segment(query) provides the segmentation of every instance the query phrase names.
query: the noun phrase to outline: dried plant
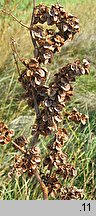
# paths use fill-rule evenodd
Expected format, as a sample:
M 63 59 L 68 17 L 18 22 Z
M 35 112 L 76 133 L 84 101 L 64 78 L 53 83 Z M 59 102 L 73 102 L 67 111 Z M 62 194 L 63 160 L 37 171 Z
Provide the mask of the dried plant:
M 14 43 L 14 39 L 11 39 L 11 45 L 15 61 L 19 75 L 18 79 L 25 91 L 23 97 L 27 102 L 30 107 L 35 109 L 36 115 L 36 120 L 34 125 L 32 129 L 33 141 L 28 140 L 23 136 L 17 137 L 13 142 L 12 138 L 13 134 L 13 130 L 8 130 L 8 128 L 2 121 L 0 124 L 0 144 L 4 145 L 11 142 L 13 144 L 16 151 L 19 150 L 20 153 L 15 156 L 13 166 L 12 164 L 8 176 L 12 177 L 15 171 L 18 177 L 26 173 L 30 177 L 34 175 L 40 184 L 43 194 L 43 198 L 46 199 L 50 196 L 55 199 L 82 199 L 83 195 L 83 191 L 73 186 L 69 188 L 62 186 L 64 185 L 64 181 L 68 179 L 70 181 L 77 173 L 75 169 L 68 161 L 68 155 L 62 150 L 65 143 L 68 139 L 68 133 L 62 124 L 63 119 L 64 115 L 68 120 L 73 121 L 77 123 L 81 122 L 85 126 L 88 117 L 83 114 L 78 112 L 76 108 L 67 113 L 65 108 L 67 103 L 71 98 L 73 94 L 73 88 L 72 84 L 75 80 L 76 76 L 80 76 L 82 75 L 89 74 L 89 70 L 90 66 L 89 62 L 85 58 L 82 62 L 78 60 L 73 63 L 68 64 L 57 71 L 59 72 L 54 75 L 53 81 L 46 85 L 46 80 L 48 72 L 46 68 L 41 66 L 41 63 L 46 64 L 51 63 L 53 57 L 56 52 L 60 52 L 61 48 L 66 42 L 66 40 L 71 41 L 76 33 L 79 32 L 79 21 L 77 17 L 70 14 L 65 11 L 61 5 L 56 4 L 49 7 L 43 4 L 36 6 L 35 0 L 32 15 L 30 28 L 26 26 L 26 25 L 19 21 L 10 13 L 3 10 L 3 12 L 9 14 L 25 28 L 29 29 L 33 45 L 34 45 L 34 57 L 30 58 L 31 59 L 20 58 L 18 54 Z M 39 135 L 48 136 L 53 135 L 52 140 L 46 145 L 47 153 L 44 154 L 42 159 L 40 152 L 40 148 L 36 146 L 38 143 Z M 17 58 L 18 58 L 26 68 L 22 71 L 19 70 Z M 46 29 L 43 25 L 45 22 L 47 25 Z M 62 110 L 65 112 L 62 115 Z

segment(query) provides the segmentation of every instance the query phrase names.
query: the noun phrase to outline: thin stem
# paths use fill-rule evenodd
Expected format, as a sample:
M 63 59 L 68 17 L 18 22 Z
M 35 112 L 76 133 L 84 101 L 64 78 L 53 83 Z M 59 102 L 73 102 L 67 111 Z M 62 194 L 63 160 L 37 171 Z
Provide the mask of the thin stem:
M 12 47 L 11 47 L 13 51 L 17 56 L 20 62 L 21 61 L 22 63 L 22 60 L 19 56 L 15 46 L 15 40 L 12 36 L 11 38 L 11 43 Z
M 33 25 L 34 19 L 34 10 L 36 6 L 36 0 L 33 0 L 33 7 L 31 20 L 31 25 Z
M 33 146 L 37 143 L 39 137 L 39 133 L 37 132 L 36 131 L 35 135 L 34 135 L 30 146 L 32 147 Z
M 37 7 L 36 6 L 36 0 L 33 0 L 33 8 Z
M 19 149 L 17 150 L 19 150 L 24 154 L 26 154 L 26 151 L 19 146 L 13 141 L 11 141 L 13 145 L 17 148 Z
M 10 16 L 22 26 L 28 29 L 29 31 L 30 29 L 30 27 L 25 24 L 20 20 L 18 20 L 18 18 L 14 16 L 11 12 L 7 11 L 4 9 L 2 9 L 1 12 Z
M 34 10 L 36 6 L 36 0 L 33 0 L 33 8 L 31 20 L 30 29 L 30 34 L 31 38 L 34 48 L 34 57 L 37 58 L 38 54 L 38 49 L 36 41 L 33 37 L 32 35 L 32 31 L 34 20 Z M 40 116 L 40 112 L 37 102 L 37 94 L 33 85 L 32 83 L 32 92 L 34 103 L 34 107 L 36 112 L 37 118 Z M 33 142 L 34 144 L 34 141 Z
M 19 61 L 23 64 L 24 64 L 23 61 L 23 59 L 19 57 L 18 53 L 16 49 L 15 42 L 15 40 L 12 36 L 11 41 L 11 46 L 13 53 L 14 58 L 17 68 L 19 75 L 21 75 L 19 68 L 17 58 L 16 60 L 16 55 L 18 57 Z
M 43 198 L 44 200 L 48 200 L 48 190 L 46 186 L 42 180 L 37 169 L 33 170 L 32 170 L 35 176 L 41 187 L 43 194 Z
M 30 30 L 30 34 L 31 38 L 34 48 L 34 57 L 37 58 L 38 56 L 38 47 L 35 39 L 33 38 L 32 33 L 33 26 L 34 20 L 34 10 L 36 6 L 36 0 L 33 0 L 33 7 L 31 19 Z
M 18 58 L 17 53 L 17 51 L 16 51 L 14 43 L 14 39 L 12 37 L 10 41 L 11 41 L 10 45 L 11 43 L 11 47 L 13 54 L 14 59 L 17 69 L 19 75 L 20 75 L 20 71 L 17 59 L 16 60 L 16 55 Z
M 34 106 L 36 113 L 38 119 L 40 116 L 40 112 L 37 102 L 37 94 L 32 82 L 32 80 L 30 80 L 31 82 L 32 93 L 34 104 Z

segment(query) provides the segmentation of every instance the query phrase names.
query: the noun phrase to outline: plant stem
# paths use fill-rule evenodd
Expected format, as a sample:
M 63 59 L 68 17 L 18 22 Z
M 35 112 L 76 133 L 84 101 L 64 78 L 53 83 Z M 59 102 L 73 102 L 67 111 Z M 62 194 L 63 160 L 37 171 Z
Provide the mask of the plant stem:
M 19 150 L 24 154 L 26 154 L 26 151 L 19 146 L 13 141 L 11 141 L 13 145 L 17 148 L 19 149 L 17 150 Z
M 33 80 L 30 80 L 31 84 L 32 94 L 34 102 L 34 106 L 37 117 L 38 119 L 40 116 L 40 112 L 37 102 L 37 93 L 33 85 L 34 85 L 32 81 Z
M 36 0 L 33 0 L 33 8 L 37 7 L 36 6 Z
M 37 58 L 38 56 L 38 47 L 36 41 L 33 37 L 32 35 L 32 31 L 34 20 L 34 10 L 36 6 L 36 0 L 33 0 L 33 7 L 31 20 L 30 29 L 30 34 L 31 38 L 34 48 L 34 57 Z
M 34 19 L 34 10 L 36 6 L 36 0 L 33 0 L 33 7 L 31 20 L 31 25 L 33 25 Z
M 48 190 L 41 178 L 37 169 L 31 171 L 33 171 L 33 173 L 38 181 L 41 187 L 43 194 L 43 198 L 44 200 L 48 200 Z
M 31 147 L 35 145 L 37 142 L 39 137 L 39 133 L 37 131 L 34 135 L 31 143 Z
M 14 60 L 16 65 L 19 76 L 21 74 L 20 71 L 17 58 L 16 59 L 16 55 L 18 58 L 17 53 L 17 52 L 14 45 L 14 38 L 10 38 L 12 39 L 10 41 L 12 42 L 10 42 L 12 51 L 13 53 Z
M 32 36 L 32 31 L 34 20 L 34 9 L 36 6 L 36 0 L 33 0 L 33 8 L 31 20 L 30 29 L 30 34 L 31 38 L 34 48 L 34 57 L 37 58 L 38 56 L 38 47 L 36 42 Z M 35 176 L 41 187 L 43 194 L 43 198 L 44 200 L 48 200 L 48 190 L 41 178 L 37 169 L 33 170 L 33 172 Z M 34 102 L 35 112 L 36 110 L 37 119 L 40 115 L 40 111 L 37 103 L 36 97 L 37 99 L 37 94 L 33 85 L 32 86 L 32 93 Z M 31 146 L 33 146 L 37 143 L 39 135 L 38 131 L 36 134 L 35 132 L 35 134 L 32 141 Z
M 36 42 L 37 41 L 33 38 L 32 34 L 32 30 L 34 21 L 34 10 L 36 6 L 36 0 L 33 0 L 33 8 L 31 20 L 30 29 L 30 34 L 31 38 L 34 48 L 34 57 L 37 58 L 38 54 L 38 48 Z M 37 103 L 37 94 L 33 85 L 32 83 L 32 93 L 34 102 L 35 112 L 36 110 L 37 119 L 40 115 L 40 111 Z
M 14 16 L 11 12 L 7 11 L 4 9 L 2 10 L 1 11 L 1 12 L 6 14 L 10 16 L 22 26 L 28 29 L 29 31 L 30 29 L 30 27 L 29 27 L 20 20 L 18 20 L 18 18 Z

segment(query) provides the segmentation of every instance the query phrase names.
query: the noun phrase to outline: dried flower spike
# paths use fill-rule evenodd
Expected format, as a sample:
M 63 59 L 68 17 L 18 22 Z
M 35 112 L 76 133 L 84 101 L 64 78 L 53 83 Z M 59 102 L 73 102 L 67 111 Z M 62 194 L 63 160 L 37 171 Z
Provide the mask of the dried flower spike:
M 61 48 L 64 44 L 66 40 L 72 40 L 74 36 L 78 31 L 79 33 L 79 21 L 77 17 L 71 14 L 65 12 L 65 11 L 62 6 L 58 4 L 54 5 L 53 4 L 50 8 L 43 4 L 40 4 L 34 8 L 34 14 L 33 24 L 31 32 L 32 37 L 36 42 L 36 47 L 38 50 L 38 54 L 37 58 L 39 62 L 39 63 L 43 63 L 48 64 L 46 63 L 51 63 L 53 56 L 54 53 L 59 52 L 60 52 Z M 39 23 L 43 24 L 44 23 L 47 22 L 47 25 L 50 26 L 56 25 L 57 29 L 58 29 L 56 32 L 52 29 L 46 29 L 46 31 L 45 32 L 41 25 L 35 25 Z
M 74 107 L 72 111 L 70 112 L 65 112 L 65 116 L 67 116 L 68 120 L 74 121 L 75 123 L 79 123 L 80 122 L 84 125 L 85 125 L 88 118 L 88 116 L 81 113 L 77 111 L 78 110 Z
M 36 116 L 36 120 L 32 130 L 33 138 L 32 142 L 30 144 L 31 148 L 28 148 L 28 140 L 23 136 L 17 137 L 13 142 L 12 140 L 13 130 L 9 130 L 7 126 L 2 122 L 0 122 L 0 144 L 4 145 L 12 141 L 14 147 L 21 151 L 14 157 L 14 163 L 9 173 L 9 177 L 12 177 L 15 171 L 18 177 L 26 173 L 30 177 L 34 175 L 40 184 L 44 199 L 48 199 L 48 195 L 55 199 L 67 200 L 74 199 L 78 200 L 82 198 L 82 190 L 78 189 L 74 186 L 68 188 L 62 186 L 65 180 L 69 180 L 77 175 L 74 165 L 70 164 L 68 160 L 68 154 L 65 152 L 63 147 L 68 140 L 68 133 L 66 129 L 66 124 L 63 129 L 62 123 L 63 117 L 62 111 L 73 94 L 73 89 L 72 82 L 74 82 L 77 76 L 80 76 L 85 74 L 89 74 L 90 66 L 89 62 L 85 59 L 81 62 L 80 60 L 76 60 L 74 63 L 68 64 L 60 69 L 54 76 L 52 81 L 47 87 L 46 83 L 48 72 L 45 68 L 39 64 L 44 64 L 51 63 L 53 57 L 56 52 L 60 52 L 62 46 L 68 41 L 72 40 L 74 36 L 79 30 L 79 21 L 77 17 L 71 14 L 66 12 L 62 6 L 58 4 L 53 5 L 49 7 L 43 4 L 35 5 L 36 2 L 34 0 L 34 5 L 31 22 L 30 29 L 29 27 L 31 37 L 34 47 L 34 57 L 29 59 L 19 58 L 13 42 L 13 47 L 14 57 L 17 53 L 17 56 L 22 63 L 25 68 L 22 72 L 19 73 L 19 79 L 25 91 L 23 97 L 31 108 L 35 108 Z M 46 154 L 44 153 L 41 166 L 40 148 L 36 146 L 40 134 L 44 136 L 53 135 L 52 138 L 46 147 Z M 75 108 L 70 112 L 65 113 L 68 119 L 68 120 L 72 120 L 76 123 L 81 122 L 84 126 L 88 117 L 83 114 L 78 112 L 76 108 Z M 42 26 L 46 22 L 47 27 L 46 29 Z

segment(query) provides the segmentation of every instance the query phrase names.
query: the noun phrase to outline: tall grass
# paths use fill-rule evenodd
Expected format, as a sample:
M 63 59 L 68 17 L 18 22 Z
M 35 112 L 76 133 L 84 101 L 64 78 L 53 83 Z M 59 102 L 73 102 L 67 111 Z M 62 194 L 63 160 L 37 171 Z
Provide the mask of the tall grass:
M 50 75 L 56 73 L 56 68 L 61 67 L 65 64 L 78 58 L 82 59 L 87 58 L 91 64 L 91 71 L 89 77 L 81 77 L 77 79 L 74 90 L 74 96 L 72 100 L 69 104 L 69 108 L 75 106 L 79 108 L 79 110 L 85 112 L 90 117 L 84 129 L 78 124 L 73 131 L 72 123 L 68 124 L 68 129 L 70 134 L 70 138 L 64 147 L 64 151 L 68 153 L 69 160 L 77 169 L 77 175 L 70 183 L 71 185 L 75 184 L 79 188 L 84 189 L 84 199 L 96 199 L 96 111 L 95 113 L 96 105 L 96 76 L 95 72 L 96 66 L 96 34 L 95 36 L 96 28 L 96 2 L 92 0 L 69 0 L 71 1 L 63 0 L 58 2 L 65 6 L 66 11 L 70 12 L 78 16 L 80 20 L 80 27 L 81 29 L 80 34 L 76 35 L 73 41 L 65 44 L 60 54 L 56 54 L 52 65 L 47 66 L 50 71 Z M 0 118 L 6 122 L 10 127 L 15 129 L 15 136 L 22 134 L 26 134 L 26 136 L 30 136 L 31 126 L 34 122 L 34 111 L 28 108 L 27 104 L 20 98 L 23 91 L 21 86 L 18 82 L 18 74 L 14 62 L 10 45 L 10 37 L 13 36 L 16 41 L 19 54 L 26 57 L 33 55 L 33 48 L 30 37 L 29 32 L 13 20 L 12 18 L 2 14 L 0 21 L 0 69 Z M 26 199 L 24 200 L 40 198 L 41 200 L 42 196 L 39 186 L 33 177 L 30 181 L 25 175 L 19 179 L 17 177 L 13 179 L 9 179 L 7 173 L 8 175 L 9 168 L 11 161 L 16 153 L 11 145 L 9 146 L 0 147 L 0 199 Z M 31 10 L 31 1 L 29 0 L 19 1 L 1 0 L 0 5 L 1 9 L 3 7 L 11 9 L 13 13 L 26 24 L 30 25 Z M 44 140 L 41 136 L 40 143 L 42 152 L 44 152 L 46 148 L 46 144 L 49 140 Z M 46 3 L 50 5 L 51 1 L 46 1 Z M 42 2 L 38 0 L 37 3 Z M 22 68 L 21 64 L 18 65 Z M 65 184 L 69 184 L 67 181 Z

